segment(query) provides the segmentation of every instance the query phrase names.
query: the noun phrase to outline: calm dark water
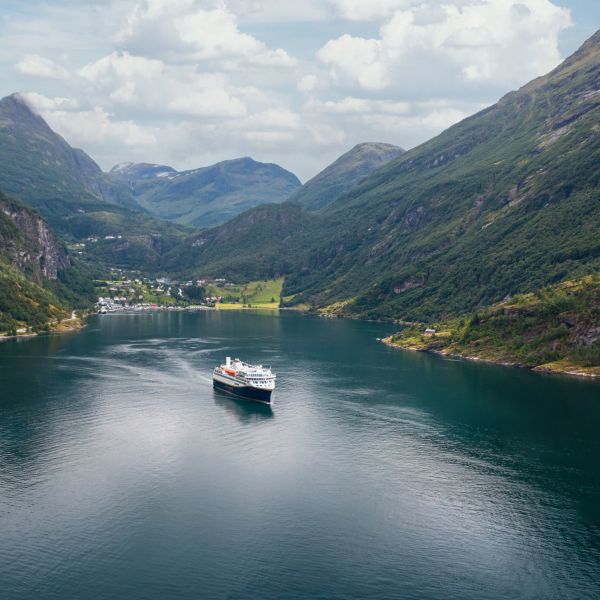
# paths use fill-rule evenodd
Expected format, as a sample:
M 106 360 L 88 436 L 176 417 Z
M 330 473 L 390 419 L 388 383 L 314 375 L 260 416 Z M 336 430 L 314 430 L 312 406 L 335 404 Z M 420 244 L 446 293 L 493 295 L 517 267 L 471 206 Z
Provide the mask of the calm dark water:
M 94 319 L 83 333 L 0 343 L 0 596 L 4 599 L 261 599 L 583 599 L 600 598 L 600 384 L 390 350 L 374 340 L 390 331 L 388 326 L 302 317 L 213 312 L 197 314 L 117 315 Z M 210 371 L 226 354 L 272 365 L 280 377 L 273 410 L 216 394 L 211 388 Z

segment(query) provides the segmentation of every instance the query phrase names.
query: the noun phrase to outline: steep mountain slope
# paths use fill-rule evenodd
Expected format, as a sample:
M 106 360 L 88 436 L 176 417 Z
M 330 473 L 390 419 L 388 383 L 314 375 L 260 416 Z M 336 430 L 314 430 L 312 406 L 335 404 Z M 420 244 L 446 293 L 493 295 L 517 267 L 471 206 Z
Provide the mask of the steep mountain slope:
M 40 216 L 30 209 L 0 193 L 0 251 L 5 259 L 12 263 L 37 284 L 41 284 L 44 278 L 51 279 L 56 279 L 58 272 L 65 269 L 70 263 L 66 248 L 55 236 Z
M 512 293 L 534 289 L 597 266 L 600 258 L 600 32 L 555 71 L 504 97 L 498 104 L 456 125 L 434 139 L 383 168 L 347 197 L 328 207 L 326 233 L 331 248 L 348 248 L 351 252 L 337 252 L 327 264 L 327 278 L 301 275 L 295 282 L 296 289 L 309 290 L 318 303 L 354 298 L 347 308 L 353 314 L 399 316 L 411 320 L 422 316 L 450 314 L 492 303 Z
M 21 325 L 43 328 L 49 321 L 64 318 L 68 315 L 70 308 L 85 305 L 93 299 L 94 288 L 91 280 L 79 265 L 73 264 L 64 245 L 56 237 L 45 222 L 38 214 L 0 193 L 0 332 L 10 331 Z
M 151 269 L 157 266 L 162 249 L 170 247 L 186 232 L 185 228 L 157 220 L 141 210 L 126 187 L 110 179 L 87 154 L 70 146 L 64 139 L 52 131 L 42 118 L 33 111 L 19 95 L 12 95 L 0 101 L 0 191 L 15 197 L 39 211 L 53 229 L 69 238 L 78 241 L 93 235 L 101 238 L 122 236 L 120 243 L 102 241 L 86 249 L 94 260 L 100 259 L 114 264 L 129 266 L 135 263 L 138 268 Z
M 170 167 L 147 164 L 119 164 L 110 171 L 112 179 L 126 185 L 136 198 L 140 205 L 156 216 L 181 223 L 202 227 L 212 226 L 224 222 L 240 213 L 257 205 L 284 201 L 301 186 L 296 176 L 275 164 L 259 163 L 248 157 L 221 162 L 211 166 L 188 171 L 178 172 Z
M 363 143 L 356 146 L 343 155 L 317 175 L 306 183 L 291 197 L 290 201 L 298 204 L 309 210 L 318 210 L 330 204 L 357 185 L 361 181 L 374 171 L 401 155 L 405 151 L 401 148 L 390 144 L 378 143 Z
M 100 201 L 135 208 L 136 202 L 123 186 L 116 185 L 84 151 L 71 147 L 63 138 L 51 130 L 44 120 L 32 110 L 22 96 L 15 94 L 0 100 L 0 157 L 3 167 L 0 177 L 0 188 L 9 194 L 19 194 L 27 186 L 27 199 L 32 205 L 45 202 L 48 198 L 80 197 L 80 201 Z
M 553 72 L 504 97 L 495 105 L 455 125 L 437 137 L 380 168 L 350 192 L 319 212 L 308 233 L 300 229 L 277 248 L 264 250 L 258 236 L 247 235 L 246 257 L 265 263 L 265 272 L 279 250 L 295 258 L 286 276 L 284 295 L 320 307 L 336 303 L 340 313 L 359 316 L 425 320 L 465 312 L 497 301 L 509 294 L 529 291 L 566 278 L 584 274 L 600 268 L 600 32 Z M 235 230 L 229 238 L 217 236 L 209 252 L 197 256 L 200 268 L 207 271 L 234 256 Z

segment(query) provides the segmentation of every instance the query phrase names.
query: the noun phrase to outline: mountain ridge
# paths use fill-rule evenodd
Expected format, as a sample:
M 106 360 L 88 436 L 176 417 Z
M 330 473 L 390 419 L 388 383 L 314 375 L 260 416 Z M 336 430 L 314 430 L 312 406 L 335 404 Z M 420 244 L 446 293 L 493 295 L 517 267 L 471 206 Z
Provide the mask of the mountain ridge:
M 345 193 L 349 191 L 371 173 L 405 152 L 402 148 L 391 144 L 367 142 L 356 145 L 333 162 L 303 185 L 288 201 L 298 204 L 309 210 L 319 210 L 330 204 Z
M 183 224 L 201 227 L 217 225 L 257 205 L 284 201 L 302 184 L 294 174 L 273 163 L 261 163 L 247 156 L 223 161 L 204 167 L 179 172 L 170 166 L 147 163 L 123 163 L 112 168 L 108 174 L 112 179 L 125 185 L 134 196 L 139 205 L 155 216 Z

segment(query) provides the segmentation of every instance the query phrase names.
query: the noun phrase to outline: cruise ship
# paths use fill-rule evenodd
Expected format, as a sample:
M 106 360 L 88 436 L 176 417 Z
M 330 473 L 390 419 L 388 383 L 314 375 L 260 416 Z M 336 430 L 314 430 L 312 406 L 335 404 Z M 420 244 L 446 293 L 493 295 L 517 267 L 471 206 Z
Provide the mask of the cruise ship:
M 276 375 L 269 368 L 265 368 L 261 365 L 253 365 L 245 363 L 236 358 L 232 361 L 230 357 L 226 357 L 225 364 L 215 367 L 213 374 L 213 382 L 214 388 L 245 398 L 268 404 L 271 404 L 271 396 L 275 386 Z

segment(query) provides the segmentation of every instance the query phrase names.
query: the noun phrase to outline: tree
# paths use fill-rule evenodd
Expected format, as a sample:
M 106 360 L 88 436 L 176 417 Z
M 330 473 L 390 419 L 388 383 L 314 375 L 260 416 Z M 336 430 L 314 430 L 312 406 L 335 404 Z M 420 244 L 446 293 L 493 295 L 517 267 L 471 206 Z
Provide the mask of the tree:
M 205 296 L 205 289 L 200 286 L 194 285 L 188 287 L 184 289 L 184 293 L 186 297 L 190 300 L 195 301 L 200 301 L 204 300 Z

